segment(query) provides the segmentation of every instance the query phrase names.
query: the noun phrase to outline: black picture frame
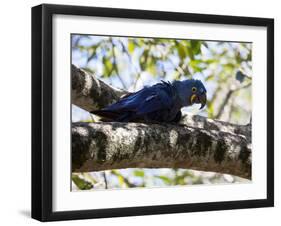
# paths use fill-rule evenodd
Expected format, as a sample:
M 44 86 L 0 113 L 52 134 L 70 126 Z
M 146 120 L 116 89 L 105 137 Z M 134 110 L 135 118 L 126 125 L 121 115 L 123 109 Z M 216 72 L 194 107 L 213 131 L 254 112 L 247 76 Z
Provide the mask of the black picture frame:
M 274 206 L 274 19 L 231 16 L 195 14 L 186 13 L 151 11 L 111 8 L 105 8 L 43 4 L 32 8 L 32 218 L 42 221 L 71 220 L 76 219 L 115 217 L 143 215 L 203 211 L 266 207 Z M 267 27 L 267 198 L 254 200 L 217 202 L 186 204 L 173 204 L 169 205 L 137 207 L 84 210 L 79 210 L 56 212 L 52 210 L 52 114 L 53 107 L 52 98 L 52 19 L 54 14 L 75 15 L 105 17 L 173 21 L 220 24 L 229 25 L 241 25 Z

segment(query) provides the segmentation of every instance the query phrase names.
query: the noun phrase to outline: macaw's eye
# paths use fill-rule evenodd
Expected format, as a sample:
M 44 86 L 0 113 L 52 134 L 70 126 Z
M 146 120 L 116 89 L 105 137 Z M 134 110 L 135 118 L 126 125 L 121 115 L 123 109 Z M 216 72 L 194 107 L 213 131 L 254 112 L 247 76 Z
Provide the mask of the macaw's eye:
M 197 88 L 196 87 L 192 87 L 192 91 L 194 94 L 197 90 Z

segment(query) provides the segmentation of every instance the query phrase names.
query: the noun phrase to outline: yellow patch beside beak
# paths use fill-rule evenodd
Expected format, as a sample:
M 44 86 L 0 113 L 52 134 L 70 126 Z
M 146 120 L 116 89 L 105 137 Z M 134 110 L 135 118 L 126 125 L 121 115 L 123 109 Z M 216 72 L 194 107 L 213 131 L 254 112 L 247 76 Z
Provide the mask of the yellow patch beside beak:
M 193 94 L 190 99 L 190 103 L 193 104 L 195 101 L 197 97 L 196 94 Z

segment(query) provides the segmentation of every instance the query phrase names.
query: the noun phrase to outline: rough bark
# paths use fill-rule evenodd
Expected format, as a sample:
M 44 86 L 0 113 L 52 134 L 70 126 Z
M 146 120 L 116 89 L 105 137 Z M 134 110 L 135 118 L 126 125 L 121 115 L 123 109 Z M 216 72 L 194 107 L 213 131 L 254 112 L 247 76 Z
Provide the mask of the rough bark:
M 185 168 L 206 171 L 210 171 L 231 174 L 246 178 L 251 178 L 251 145 L 247 140 L 245 136 L 228 133 L 217 130 L 210 130 L 177 125 L 165 124 L 120 123 L 116 122 L 106 123 L 73 123 L 72 128 L 72 169 L 74 172 L 95 171 L 110 169 L 129 168 L 141 167 L 148 168 Z
M 180 124 L 187 125 L 192 127 L 204 129 L 209 130 L 214 130 L 228 133 L 241 135 L 245 136 L 248 141 L 251 142 L 251 124 L 243 125 L 239 125 L 226 122 L 207 118 L 199 115 L 196 115 L 184 114 L 182 118 L 179 123 Z
M 116 101 L 123 95 L 127 93 L 127 92 L 112 87 L 104 83 L 103 81 L 99 80 L 92 75 L 88 73 L 83 70 L 76 67 L 76 66 L 72 65 L 71 69 L 72 83 L 72 93 L 71 91 L 72 99 L 72 103 L 87 111 L 91 112 L 91 111 L 100 109 Z
M 226 173 L 239 176 L 246 178 L 251 178 L 251 125 L 238 125 L 211 119 L 201 116 L 184 115 L 178 125 L 162 124 L 122 123 L 115 122 L 109 123 L 72 123 L 72 170 L 76 172 L 80 172 L 133 167 L 156 168 L 185 168 Z M 116 101 L 128 92 L 116 89 L 99 80 L 92 75 L 72 65 L 72 103 L 88 111 L 96 110 Z

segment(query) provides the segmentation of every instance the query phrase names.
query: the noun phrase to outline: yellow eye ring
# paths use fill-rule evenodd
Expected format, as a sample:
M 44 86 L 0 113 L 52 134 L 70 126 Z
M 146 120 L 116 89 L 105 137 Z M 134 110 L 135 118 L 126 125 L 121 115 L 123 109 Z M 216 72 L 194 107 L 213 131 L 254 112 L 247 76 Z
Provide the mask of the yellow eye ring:
M 196 87 L 192 87 L 192 91 L 194 94 L 197 90 L 197 88 Z

